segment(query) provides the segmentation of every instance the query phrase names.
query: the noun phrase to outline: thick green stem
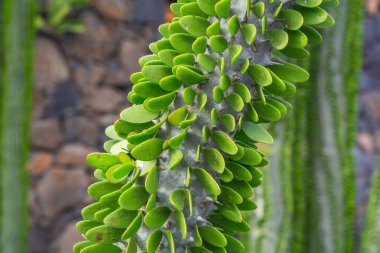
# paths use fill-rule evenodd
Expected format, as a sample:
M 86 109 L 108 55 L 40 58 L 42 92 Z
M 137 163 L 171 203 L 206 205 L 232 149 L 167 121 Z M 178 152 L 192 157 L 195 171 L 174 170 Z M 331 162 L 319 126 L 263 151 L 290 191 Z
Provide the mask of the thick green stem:
M 1 32 L 0 57 L 0 76 L 1 80 L 0 91 L 0 185 L 0 251 L 4 253 L 27 252 L 27 203 L 28 177 L 26 166 L 28 155 L 28 133 L 31 109 L 32 85 L 33 39 L 34 35 L 33 24 L 33 1 L 25 0 L 5 0 L 0 3 Z

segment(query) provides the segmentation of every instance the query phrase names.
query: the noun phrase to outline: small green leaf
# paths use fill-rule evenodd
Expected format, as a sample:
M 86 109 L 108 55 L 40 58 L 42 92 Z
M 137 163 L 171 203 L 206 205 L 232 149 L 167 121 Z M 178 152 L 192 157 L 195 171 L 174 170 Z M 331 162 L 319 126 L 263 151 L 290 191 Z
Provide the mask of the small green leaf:
M 149 197 L 149 193 L 146 190 L 144 186 L 135 186 L 133 187 L 128 189 L 124 192 L 123 192 L 118 201 L 120 206 L 121 207 L 127 210 L 137 210 L 140 208 L 144 205 L 145 205 Z
M 323 23 L 328 17 L 328 13 L 320 7 L 312 8 L 299 7 L 299 8 L 295 9 L 301 13 L 304 19 L 304 24 L 307 25 L 317 25 Z
M 227 241 L 227 244 L 225 248 L 228 251 L 239 252 L 243 252 L 245 248 L 243 244 L 237 239 L 232 236 L 228 235 L 229 234 L 224 234 L 225 237 Z
M 227 168 L 233 173 L 234 179 L 242 181 L 246 181 L 248 182 L 252 180 L 252 176 L 248 169 L 247 169 L 243 166 L 235 162 L 228 162 L 226 165 Z
M 130 238 L 135 235 L 140 228 L 142 224 L 143 216 L 142 211 L 139 212 L 139 213 L 133 221 L 128 227 L 125 231 L 121 237 L 122 240 L 126 240 L 126 239 Z
M 218 199 L 221 203 L 228 204 L 239 204 L 243 203 L 243 198 L 240 196 L 241 195 L 231 188 L 225 186 L 221 186 L 221 193 L 218 197 Z
M 169 76 L 168 76 L 160 80 L 159 85 L 163 90 L 168 91 L 174 91 L 178 90 L 181 86 L 182 85 L 180 81 L 173 75 Z M 155 95 L 149 97 L 156 97 L 161 96 L 160 92 Z M 161 95 L 164 95 L 168 93 L 165 93 Z
M 192 53 L 192 46 L 195 40 L 195 38 L 191 35 L 183 33 L 178 33 L 171 35 L 170 39 L 171 43 L 176 50 L 183 53 Z
M 160 115 L 159 112 L 151 112 L 146 110 L 143 105 L 134 105 L 130 107 L 121 112 L 120 116 L 122 120 L 126 121 L 126 122 L 138 124 L 145 123 L 149 122 L 155 119 Z
M 170 154 L 169 169 L 172 170 L 176 169 L 182 161 L 183 157 L 183 152 L 179 149 L 175 149 L 171 150 Z
M 102 224 L 96 221 L 90 220 L 83 220 L 79 222 L 76 225 L 77 230 L 82 234 L 84 234 L 89 230 L 95 227 L 102 225 Z
M 266 68 L 259 64 L 252 64 L 254 65 L 250 65 L 248 69 L 248 72 L 252 79 L 259 85 L 264 87 L 270 85 L 272 82 L 272 78 L 269 71 Z
M 137 73 L 133 73 L 130 77 L 130 81 L 134 84 L 137 84 L 139 81 L 140 80 L 143 78 L 144 78 L 144 76 L 142 72 L 135 72 Z
M 192 35 L 197 36 L 205 36 L 207 28 L 210 26 L 210 22 L 206 19 L 202 17 L 189 15 L 187 16 L 181 17 L 179 21 L 182 28 Z
M 251 94 L 248 88 L 245 84 L 240 82 L 237 82 L 233 84 L 234 92 L 236 93 L 243 99 L 244 103 L 248 103 L 251 102 L 252 96 L 251 98 Z
M 183 129 L 185 129 L 196 121 L 197 117 L 197 114 L 195 113 L 190 113 L 186 119 L 187 120 L 185 120 L 180 124 L 180 128 Z
M 290 58 L 301 59 L 308 58 L 310 55 L 309 51 L 303 48 L 286 48 L 280 51 L 283 55 L 284 55 Z
M 291 30 L 297 30 L 301 28 L 304 22 L 303 17 L 298 11 L 291 9 L 284 9 L 280 12 L 280 16 L 279 16 L 283 21 L 288 29 Z M 304 0 L 300 0 L 302 1 Z
M 170 6 L 170 10 L 177 16 L 181 16 L 181 14 L 180 10 L 183 5 L 184 7 L 184 4 L 182 3 L 172 3 Z
M 120 208 L 107 215 L 106 217 L 103 222 L 104 222 L 104 224 L 110 227 L 117 228 L 126 228 L 131 224 L 138 214 L 138 212 L 134 210 L 133 211 Z
M 171 124 L 175 126 L 179 126 L 181 122 L 185 119 L 188 113 L 188 111 L 187 107 L 184 106 L 174 111 L 169 115 L 168 120 Z
M 309 78 L 309 74 L 307 71 L 300 67 L 296 65 L 289 63 L 283 63 L 281 64 L 271 65 L 267 67 L 272 71 L 280 78 L 290 82 L 304 82 L 308 80 Z
M 155 253 L 159 246 L 161 242 L 163 235 L 162 231 L 158 230 L 154 230 L 149 236 L 147 240 L 147 253 Z
M 265 3 L 263 2 L 258 2 L 253 5 L 253 11 L 256 17 L 261 18 L 264 16 L 265 12 Z
M 303 48 L 307 46 L 308 42 L 307 36 L 305 34 L 298 30 L 294 31 L 290 31 L 289 29 L 288 34 L 289 38 L 288 47 L 295 48 Z
M 199 233 L 203 240 L 210 244 L 211 245 L 218 247 L 224 247 L 227 245 L 227 241 L 223 234 L 218 230 L 215 228 L 211 226 L 200 226 L 202 227 L 198 227 Z
M 211 46 L 216 53 L 221 53 L 225 51 L 228 47 L 228 43 L 226 39 L 221 35 L 213 35 L 215 36 L 211 36 L 209 41 Z
M 144 101 L 144 105 L 142 106 L 146 107 L 144 108 L 152 112 L 159 112 L 166 109 L 173 101 L 176 96 L 176 92 L 172 92 L 165 95 L 154 98 L 148 99 Z
M 247 121 L 243 121 L 242 125 L 242 129 L 245 134 L 252 140 L 258 142 L 266 143 L 269 144 L 273 144 L 273 137 L 262 127 L 258 124 L 255 124 Z
M 118 247 L 112 244 L 93 244 L 91 245 L 86 247 L 81 250 L 80 253 L 121 253 L 122 250 Z
M 84 220 L 95 220 L 94 215 L 97 212 L 103 209 L 104 207 L 100 204 L 102 203 L 97 202 L 92 204 L 91 204 L 85 207 L 81 212 L 81 214 Z
M 216 196 L 220 195 L 221 191 L 221 190 L 218 184 L 212 176 L 203 169 L 199 168 L 196 168 L 192 170 L 198 180 L 204 189 L 209 193 Z
M 171 213 L 171 210 L 166 206 L 157 206 L 146 214 L 144 218 L 144 222 L 148 228 L 158 228 L 162 226 L 167 220 L 169 217 Z
M 318 44 L 322 42 L 322 36 L 315 28 L 308 26 L 304 26 L 299 30 L 302 31 L 308 38 L 308 42 L 311 44 Z
M 186 4 L 181 7 L 180 11 L 183 17 L 184 16 L 190 15 L 195 16 L 199 16 L 204 18 L 208 18 L 208 15 L 201 10 L 196 2 L 192 2 L 188 1 L 190 2 Z
M 169 141 L 169 146 L 172 148 L 177 148 L 182 144 L 186 137 L 187 133 L 187 132 L 185 129 L 183 132 L 176 136 L 172 137 Z
M 244 102 L 242 98 L 237 94 L 235 93 L 230 93 L 226 98 L 227 103 L 234 111 L 239 112 L 243 110 L 244 108 Z
M 204 109 L 207 103 L 207 95 L 205 93 L 201 92 L 202 93 L 199 93 L 197 97 L 198 99 L 197 104 L 199 108 L 199 112 L 201 113 Z
M 163 142 L 161 139 L 157 138 L 153 138 L 146 141 L 136 146 L 131 152 L 132 156 L 138 160 L 145 161 L 150 161 L 155 159 L 163 150 L 162 148 Z
M 207 28 L 206 33 L 207 36 L 210 37 L 214 35 L 219 35 L 220 33 L 220 21 L 217 21 L 213 23 Z
M 195 71 L 187 67 L 183 66 L 179 66 L 176 70 L 176 72 L 175 74 L 178 79 L 185 84 L 190 85 L 192 85 L 200 83 L 208 79 L 207 78 L 206 76 Z
M 215 10 L 215 5 L 221 0 L 197 0 L 198 6 L 199 4 L 200 9 L 208 15 L 211 16 L 216 16 L 217 14 Z
M 76 253 L 80 253 L 83 249 L 87 247 L 95 244 L 94 242 L 84 241 L 77 243 L 73 246 L 73 252 Z M 118 247 L 116 248 L 120 251 L 115 251 L 115 253 L 120 253 L 121 251 Z M 110 245 L 112 245 L 111 243 Z
M 241 45 L 231 45 L 229 48 L 230 55 L 231 61 L 232 64 L 236 64 L 240 57 L 242 53 L 243 49 Z
M 197 54 L 204 53 L 206 51 L 207 45 L 207 41 L 206 37 L 200 37 L 196 39 L 193 44 L 192 47 L 193 52 Z
M 329 14 L 328 15 L 327 19 L 323 22 L 317 25 L 314 25 L 315 28 L 327 29 L 333 27 L 335 25 L 335 21 L 333 17 Z
M 220 86 L 215 86 L 213 92 L 214 99 L 215 103 L 220 104 L 223 100 L 224 94 L 222 88 L 218 87 Z
M 175 244 L 173 235 L 171 231 L 167 230 L 166 230 L 164 231 L 163 232 L 163 233 L 166 238 L 169 245 L 170 253 L 175 253 Z
M 225 166 L 225 162 L 223 157 L 221 153 L 217 150 L 213 148 L 208 148 L 203 150 L 203 154 L 206 161 L 210 167 L 214 170 L 219 173 L 223 173 Z
M 188 87 L 184 89 L 182 93 L 182 97 L 184 101 L 187 105 L 192 105 L 194 101 L 196 94 L 194 90 L 190 87 Z
M 211 56 L 210 55 L 201 53 L 200 55 L 199 53 L 197 57 L 199 65 L 205 70 L 210 73 L 214 70 L 217 64 L 217 61 Z
M 147 192 L 151 194 L 156 193 L 158 186 L 159 182 L 159 178 L 158 171 L 157 167 L 155 165 L 149 172 L 146 178 L 145 183 L 145 187 Z
M 102 153 L 92 153 L 88 155 L 86 159 L 86 162 L 88 165 L 101 170 L 104 171 L 105 171 L 112 166 L 118 164 L 120 164 L 120 160 L 119 160 L 118 156 L 112 154 Z
M 220 86 L 223 91 L 227 91 L 231 84 L 231 80 L 229 76 L 224 74 L 222 76 L 221 74 L 220 82 Z
M 295 0 L 295 2 L 296 4 L 304 7 L 311 8 L 318 7 L 320 4 L 321 6 L 322 0 Z
M 158 27 L 158 30 L 163 37 L 168 38 L 169 38 L 171 34 L 170 33 L 169 29 L 170 23 L 166 23 L 161 25 Z
M 235 15 L 229 20 L 228 25 L 229 31 L 231 35 L 232 36 L 234 37 L 236 35 L 240 28 L 240 22 L 237 16 Z
M 233 180 L 233 181 L 226 183 L 222 183 L 226 186 L 231 188 L 241 195 L 241 197 L 245 198 L 249 198 L 253 195 L 253 191 L 251 186 L 250 186 L 248 182 L 243 181 L 239 181 Z
M 170 196 L 170 201 L 173 207 L 177 209 L 178 210 L 182 211 L 184 209 L 185 201 L 185 194 L 184 190 L 180 189 L 173 191 Z
M 233 222 L 240 223 L 243 221 L 242 215 L 236 205 L 230 204 L 228 205 L 224 205 L 219 207 L 219 210 L 223 217 Z
M 123 231 L 122 229 L 118 229 L 110 227 L 106 225 L 102 225 L 97 227 L 93 228 L 86 232 L 85 237 L 90 241 L 102 243 L 113 243 L 119 241 Z
M 247 24 L 242 27 L 242 30 L 244 38 L 247 44 L 252 45 L 255 40 L 257 34 L 257 30 L 255 25 L 253 24 Z
M 231 132 L 235 131 L 236 126 L 235 119 L 232 114 L 225 114 L 221 116 L 220 115 L 220 120 L 227 131 Z
M 125 251 L 125 253 L 137 253 L 138 248 L 137 241 L 135 237 L 133 237 L 129 239 L 127 247 Z
M 167 65 L 171 67 L 175 64 L 173 64 L 173 59 L 180 54 L 178 51 L 171 49 L 167 49 L 163 50 L 158 53 L 158 57 Z
M 169 66 L 161 65 L 148 65 L 143 67 L 142 71 L 145 77 L 146 78 L 150 81 L 156 84 L 159 84 L 159 81 L 163 78 L 172 75 L 172 72 L 170 67 Z
M 178 226 L 181 232 L 183 238 L 186 238 L 187 236 L 187 225 L 185 217 L 182 211 L 176 210 L 174 212 L 174 216 L 176 220 Z
M 269 29 L 267 33 L 271 43 L 272 47 L 278 50 L 284 49 L 288 44 L 289 39 L 288 34 L 287 32 L 281 29 Z
M 89 196 L 96 200 L 98 200 L 103 196 L 107 194 L 115 191 L 121 188 L 122 184 L 115 184 L 105 181 L 99 181 L 101 182 L 96 182 L 89 186 L 88 191 Z
M 231 4 L 231 0 L 220 0 L 215 6 L 215 11 L 218 16 L 223 18 L 226 19 L 230 16 Z
M 154 97 L 162 95 L 167 94 L 167 91 L 164 90 L 159 86 L 149 81 L 145 81 L 147 82 L 142 82 L 137 84 L 133 86 L 132 91 L 136 93 L 139 97 L 143 98 Z M 162 78 L 161 82 L 163 80 Z
M 212 133 L 212 138 L 216 145 L 224 152 L 230 155 L 233 155 L 237 153 L 238 151 L 238 149 L 236 145 L 232 139 L 225 133 L 221 131 L 216 131 Z
M 278 121 L 281 117 L 281 112 L 273 106 L 269 104 L 264 104 L 264 103 L 260 101 L 257 101 L 252 103 L 253 106 L 257 112 L 261 120 L 262 119 L 271 122 L 273 122 Z

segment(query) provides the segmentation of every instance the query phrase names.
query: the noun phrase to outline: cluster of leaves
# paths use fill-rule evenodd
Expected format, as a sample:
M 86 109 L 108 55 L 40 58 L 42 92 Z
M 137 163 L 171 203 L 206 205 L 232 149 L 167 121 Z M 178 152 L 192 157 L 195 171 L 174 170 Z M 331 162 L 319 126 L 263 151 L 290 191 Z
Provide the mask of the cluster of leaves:
M 37 15 L 35 19 L 35 24 L 36 28 L 40 30 L 58 33 L 64 33 L 68 32 L 77 33 L 83 32 L 84 26 L 82 22 L 75 20 L 68 19 L 68 17 L 75 9 L 83 7 L 88 4 L 88 0 L 49 0 L 45 6 L 41 4 L 39 5 L 40 9 L 40 15 Z
M 282 98 L 292 95 L 296 92 L 295 82 L 303 82 L 309 78 L 308 72 L 296 65 L 280 60 L 279 55 L 295 58 L 306 58 L 310 53 L 304 48 L 310 43 L 318 43 L 323 38 L 315 28 L 328 28 L 334 24 L 334 19 L 321 7 L 334 7 L 339 3 L 335 0 L 260 1 L 253 3 L 249 0 L 179 0 L 170 7 L 176 15 L 172 22 L 159 27 L 162 39 L 150 45 L 151 54 L 140 59 L 141 72 L 134 73 L 130 78 L 134 86 L 127 99 L 134 105 L 122 112 L 118 121 L 106 129 L 107 136 L 111 139 L 104 144 L 105 153 L 91 153 L 87 159 L 88 164 L 96 169 L 95 176 L 100 180 L 89 187 L 89 195 L 97 201 L 82 210 L 83 220 L 76 226 L 87 240 L 74 245 L 74 253 L 117 252 L 202 252 L 240 252 L 245 248 L 235 236 L 237 232 L 247 232 L 251 229 L 242 217 L 242 212 L 254 210 L 256 206 L 252 200 L 253 188 L 261 184 L 262 173 L 260 169 L 269 163 L 257 146 L 261 143 L 271 144 L 274 140 L 262 124 L 279 121 L 292 106 Z

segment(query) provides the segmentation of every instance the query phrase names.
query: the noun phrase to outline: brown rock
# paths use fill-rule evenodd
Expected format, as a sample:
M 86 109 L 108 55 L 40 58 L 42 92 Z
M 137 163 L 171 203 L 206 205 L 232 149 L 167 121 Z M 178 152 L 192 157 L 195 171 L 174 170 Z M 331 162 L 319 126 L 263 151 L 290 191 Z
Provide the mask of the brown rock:
M 376 120 L 380 120 L 380 91 L 373 91 L 375 92 L 368 93 L 364 95 L 363 94 L 363 99 L 371 116 Z
M 74 222 L 67 225 L 67 226 L 53 244 L 53 247 L 52 252 L 61 253 L 65 253 L 72 252 L 72 246 L 77 243 L 84 240 L 81 234 L 77 231 L 76 226 L 76 222 Z
M 134 5 L 135 1 L 129 0 L 93 0 L 92 2 L 98 12 L 103 16 L 108 18 L 122 21 L 123 20 L 130 20 L 133 13 Z
M 375 143 L 374 138 L 370 133 L 366 132 L 361 132 L 363 133 L 359 133 L 357 137 L 357 142 L 359 146 L 360 147 L 367 153 L 373 153 L 375 150 Z
M 58 165 L 59 164 L 66 165 L 70 165 L 85 166 L 85 162 L 86 158 L 89 153 L 93 152 L 93 150 L 84 146 L 80 144 L 68 144 L 63 147 L 59 153 L 57 160 Z
M 28 166 L 30 174 L 34 176 L 40 175 L 46 171 L 51 165 L 53 161 L 54 157 L 50 153 L 46 152 L 38 152 L 32 155 Z
M 31 143 L 32 147 L 38 148 L 49 149 L 56 149 L 61 143 L 63 139 L 62 130 L 61 132 L 59 123 L 57 119 L 45 119 L 43 120 L 37 120 L 32 123 L 31 132 Z
M 114 40 L 113 35 L 114 33 L 107 28 L 107 27 L 94 13 L 86 12 L 83 16 L 83 21 L 85 25 L 85 32 L 71 36 L 65 37 L 62 44 L 64 49 L 69 56 L 80 59 L 83 61 L 100 61 L 105 59 L 114 51 L 116 42 Z
M 105 72 L 105 68 L 102 65 L 98 64 L 93 64 L 89 65 L 79 65 L 75 67 L 74 72 L 74 77 L 75 83 L 83 94 L 89 94 L 96 86 L 104 76 Z
M 87 105 L 97 112 L 112 112 L 117 108 L 119 103 L 123 100 L 123 95 L 119 92 L 114 91 L 113 89 L 107 88 L 102 88 L 92 92 L 87 101 Z
M 51 217 L 53 216 L 63 209 L 80 203 L 84 201 L 86 197 L 86 192 L 88 181 L 84 170 L 72 170 L 54 169 L 47 172 L 47 173 L 38 184 L 36 191 L 38 197 L 40 213 L 46 217 Z
M 120 61 L 123 65 L 125 70 L 125 73 L 128 77 L 135 72 L 137 72 L 141 69 L 139 65 L 138 66 L 138 61 L 141 57 L 145 55 L 146 51 L 146 42 L 145 42 L 141 40 L 127 40 L 122 43 L 120 51 Z
M 46 38 L 42 37 L 38 37 L 36 43 L 35 68 L 35 80 L 36 88 L 40 90 L 44 90 L 50 92 L 55 85 L 60 82 L 65 81 L 69 78 L 69 70 L 65 60 L 62 54 L 59 50 L 56 44 L 52 41 Z
M 66 137 L 67 141 L 72 142 L 79 142 L 87 146 L 95 146 L 97 143 L 97 138 L 100 132 L 97 124 L 93 118 L 79 117 L 70 117 L 65 122 L 65 129 Z

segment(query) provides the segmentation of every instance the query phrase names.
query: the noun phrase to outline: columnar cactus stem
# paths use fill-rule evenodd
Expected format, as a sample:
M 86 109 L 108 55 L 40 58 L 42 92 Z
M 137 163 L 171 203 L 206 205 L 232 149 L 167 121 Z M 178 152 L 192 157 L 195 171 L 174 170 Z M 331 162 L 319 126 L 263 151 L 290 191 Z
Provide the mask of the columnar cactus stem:
M 280 54 L 295 58 L 303 58 L 310 55 L 305 48 L 308 43 L 318 42 L 322 37 L 314 27 L 327 28 L 334 24 L 333 18 L 319 6 L 337 6 L 337 0 L 324 1 L 320 0 L 285 1 L 269 0 L 258 2 L 242 0 L 180 0 L 170 7 L 177 16 L 172 22 L 159 27 L 162 39 L 150 45 L 151 54 L 140 59 L 141 72 L 132 75 L 131 80 L 134 86 L 127 99 L 135 105 L 121 112 L 120 119 L 105 131 L 111 140 L 105 143 L 104 147 L 107 152 L 90 154 L 87 160 L 90 165 L 96 168 L 95 175 L 100 181 L 90 186 L 89 193 L 97 202 L 85 208 L 82 213 L 84 220 L 77 225 L 87 240 L 74 246 L 74 252 L 142 252 L 241 252 L 245 247 L 233 236 L 239 232 L 248 232 L 250 227 L 242 218 L 241 212 L 255 209 L 256 205 L 252 202 L 253 188 L 260 184 L 262 174 L 259 168 L 267 165 L 268 161 L 258 149 L 257 143 L 270 143 L 274 141 L 262 124 L 278 121 L 292 106 L 280 97 L 294 94 L 296 89 L 292 82 L 304 82 L 310 75 L 304 70 L 279 58 Z
M 0 252 L 7 253 L 27 253 L 27 219 L 28 213 L 27 204 L 28 176 L 26 165 L 28 158 L 28 131 L 30 123 L 32 90 L 32 74 L 34 30 L 33 25 L 34 14 L 33 1 L 25 0 L 5 0 L 0 2 L 0 104 L 0 191 Z

